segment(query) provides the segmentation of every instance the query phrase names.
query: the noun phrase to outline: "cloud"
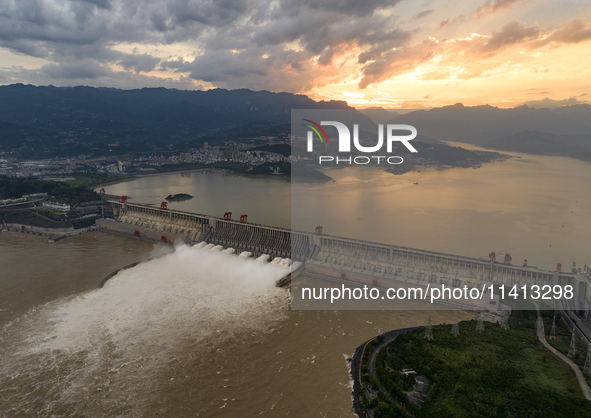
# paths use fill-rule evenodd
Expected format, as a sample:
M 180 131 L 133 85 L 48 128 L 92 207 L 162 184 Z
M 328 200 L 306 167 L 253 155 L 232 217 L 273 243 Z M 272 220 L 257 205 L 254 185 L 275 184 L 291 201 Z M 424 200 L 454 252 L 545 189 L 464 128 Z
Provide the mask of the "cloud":
M 565 43 L 570 44 L 583 42 L 591 39 L 591 28 L 587 28 L 584 21 L 581 19 L 576 19 L 567 23 L 564 27 L 553 32 L 548 36 L 532 44 L 532 47 L 541 47 L 551 43 Z
M 397 49 L 381 53 L 379 57 L 374 57 L 374 60 L 368 63 L 362 70 L 363 76 L 358 85 L 362 90 L 370 85 L 384 80 L 400 74 L 414 70 L 418 66 L 429 61 L 434 57 L 436 51 L 439 49 L 435 40 L 431 39 L 427 39 L 421 43 L 412 47 Z
M 148 54 L 144 54 L 138 55 L 127 54 L 117 63 L 126 70 L 133 70 L 137 75 L 141 72 L 147 72 L 152 71 L 161 60 Z
M 434 9 L 430 9 L 421 12 L 414 16 L 415 20 L 418 20 L 424 17 L 425 17 L 430 14 L 434 11 Z
M 40 58 L 46 63 L 33 71 L 5 69 L 2 78 L 24 82 L 44 80 L 51 84 L 104 82 L 108 85 L 120 85 L 127 80 L 134 86 L 141 80 L 153 86 L 161 77 L 163 85 L 174 85 L 173 76 L 182 85 L 193 86 L 205 83 L 210 87 L 266 89 L 276 91 L 306 92 L 310 89 L 345 82 L 364 88 L 411 71 L 436 59 L 442 66 L 423 73 L 422 80 L 461 79 L 486 76 L 492 72 L 494 64 L 488 59 L 512 48 L 536 49 L 549 44 L 577 43 L 591 39 L 591 31 L 581 19 L 549 29 L 534 25 L 529 27 L 513 19 L 491 34 L 436 40 L 433 33 L 425 34 L 426 29 L 439 34 L 467 18 L 463 15 L 442 21 L 437 28 L 425 28 L 416 21 L 435 14 L 428 4 L 417 4 L 409 19 L 403 19 L 395 13 L 400 0 L 192 0 L 130 0 L 6 0 L 0 3 L 0 47 L 14 54 Z M 518 0 L 486 0 L 479 9 L 479 13 L 494 13 L 512 6 Z
M 524 94 L 529 95 L 547 95 L 551 94 L 551 91 L 547 89 L 541 88 L 530 88 L 529 90 L 528 88 Z
M 112 9 L 112 1 L 110 0 L 81 0 L 81 2 L 90 4 L 94 5 L 99 8 L 106 9 Z
M 47 64 L 40 67 L 40 72 L 47 77 L 55 79 L 95 79 L 95 78 L 108 76 L 112 74 L 112 70 L 93 60 L 85 60 L 69 63 Z
M 572 97 L 567 99 L 559 100 L 554 100 L 547 97 L 540 100 L 532 100 L 524 102 L 523 104 L 536 108 L 548 108 L 552 109 L 560 106 L 564 106 L 580 104 L 587 103 L 584 101 L 579 101 L 576 97 Z
M 163 87 L 187 90 L 200 90 L 205 87 L 201 84 L 196 83 L 192 80 L 181 75 L 177 80 L 168 77 L 159 78 L 122 71 L 114 71 L 97 63 L 89 62 L 83 65 L 71 63 L 48 64 L 38 69 L 29 69 L 17 66 L 0 69 L 0 84 L 11 84 L 25 81 L 30 84 L 39 85 L 59 85 L 66 86 L 85 85 L 97 87 L 108 86 L 125 89 L 149 87 Z
M 355 0 L 305 0 L 292 2 L 286 1 L 282 2 L 282 6 L 288 10 L 304 6 L 315 12 L 319 11 L 330 12 L 336 12 L 353 17 L 365 17 L 370 16 L 377 10 L 389 8 L 398 2 L 398 0 L 393 1 L 389 0 L 367 0 L 363 1 Z
M 540 29 L 536 26 L 526 27 L 522 24 L 514 20 L 501 27 L 503 28 L 500 31 L 491 33 L 492 35 L 486 44 L 482 48 L 481 50 L 488 53 L 497 51 L 511 45 L 517 44 L 536 39 L 540 36 Z
M 484 15 L 489 14 L 495 14 L 501 11 L 510 7 L 514 4 L 519 2 L 523 0 L 486 0 L 481 7 L 476 10 L 472 15 L 474 18 L 478 18 Z

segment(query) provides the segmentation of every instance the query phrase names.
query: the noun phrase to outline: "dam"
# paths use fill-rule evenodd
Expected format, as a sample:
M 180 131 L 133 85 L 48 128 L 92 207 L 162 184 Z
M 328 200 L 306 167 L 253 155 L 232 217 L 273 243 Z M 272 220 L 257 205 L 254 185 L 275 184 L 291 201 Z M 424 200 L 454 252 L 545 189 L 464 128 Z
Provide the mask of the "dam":
M 427 288 L 434 285 L 458 288 L 466 286 L 480 288 L 484 285 L 504 286 L 509 288 L 515 286 L 572 286 L 574 297 L 569 300 L 562 299 L 554 300 L 554 308 L 567 311 L 577 311 L 586 319 L 591 319 L 591 269 L 586 265 L 581 269 L 572 268 L 572 272 L 562 271 L 560 264 L 555 271 L 542 270 L 532 266 L 511 264 L 510 256 L 502 262 L 498 262 L 494 253 L 490 254 L 488 259 L 461 256 L 327 235 L 318 227 L 315 232 L 306 232 L 248 223 L 244 214 L 238 222 L 227 216 L 221 218 L 167 209 L 164 204 L 162 208 L 107 199 L 115 219 L 98 219 L 95 226 L 108 231 L 149 240 L 167 242 L 182 241 L 190 244 L 204 242 L 234 249 L 238 252 L 250 252 L 255 257 L 267 254 L 271 257 L 289 258 L 303 263 L 303 274 L 315 278 L 358 286 L 366 285 L 381 288 L 400 287 Z M 462 307 L 475 309 L 498 310 L 502 302 L 497 294 L 491 299 L 483 298 L 474 301 L 466 300 L 461 303 Z

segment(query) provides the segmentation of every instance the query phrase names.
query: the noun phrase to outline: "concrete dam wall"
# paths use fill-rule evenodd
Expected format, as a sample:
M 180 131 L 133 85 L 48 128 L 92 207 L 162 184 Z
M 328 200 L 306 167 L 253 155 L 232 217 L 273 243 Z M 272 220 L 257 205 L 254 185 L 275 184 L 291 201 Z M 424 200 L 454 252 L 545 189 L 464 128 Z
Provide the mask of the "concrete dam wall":
M 590 271 L 586 266 L 582 274 L 567 273 L 543 270 L 533 267 L 509 265 L 482 259 L 460 256 L 345 238 L 321 235 L 315 237 L 318 245 L 306 261 L 306 274 L 330 280 L 344 280 L 385 288 L 391 287 L 424 288 L 443 285 L 456 288 L 482 288 L 483 284 L 499 286 L 505 285 L 506 293 L 515 285 L 519 287 L 526 285 L 528 289 L 533 285 L 543 286 L 568 285 L 573 286 L 574 298 L 566 304 L 559 303 L 555 308 L 569 310 L 587 310 L 591 305 Z M 497 310 L 501 303 L 498 293 L 493 300 L 485 298 L 479 301 L 464 300 L 463 304 L 482 309 Z
M 190 243 L 197 243 L 203 241 L 239 251 L 249 251 L 256 257 L 267 253 L 270 257 L 290 258 L 295 261 L 301 261 L 307 259 L 311 248 L 310 242 L 313 234 L 295 232 L 287 229 L 273 227 L 218 218 L 214 217 L 167 209 L 160 209 L 149 206 L 109 201 L 115 217 L 120 225 L 106 221 L 100 222 L 100 226 L 126 234 L 135 234 L 135 230 L 141 235 L 153 239 L 159 239 L 163 237 L 167 241 L 181 240 Z
M 188 243 L 205 242 L 252 253 L 256 257 L 265 254 L 305 262 L 304 274 L 322 279 L 388 288 L 445 285 L 449 287 L 460 288 L 464 286 L 481 288 L 484 284 L 509 287 L 526 285 L 573 286 L 574 298 L 567 302 L 558 302 L 557 309 L 587 311 L 591 308 L 591 271 L 586 266 L 581 274 L 542 270 L 535 267 L 518 266 L 481 259 L 441 253 L 326 235 L 322 235 L 224 219 L 209 216 L 142 205 L 109 201 L 117 222 L 105 220 L 96 223 L 102 228 L 129 235 L 134 235 L 149 239 L 171 241 L 182 240 Z M 500 304 L 499 297 L 467 304 L 480 309 L 497 309 Z

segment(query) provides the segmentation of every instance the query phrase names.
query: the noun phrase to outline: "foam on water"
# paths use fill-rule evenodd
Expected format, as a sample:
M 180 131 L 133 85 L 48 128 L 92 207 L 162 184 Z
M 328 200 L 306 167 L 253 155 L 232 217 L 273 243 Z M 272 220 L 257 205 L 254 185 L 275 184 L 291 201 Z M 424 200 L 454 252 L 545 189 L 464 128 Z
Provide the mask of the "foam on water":
M 0 408 L 0 415 L 16 415 L 41 409 L 51 415 L 96 409 L 103 412 L 132 408 L 135 415 L 141 416 L 141 395 L 155 390 L 154 383 L 172 362 L 186 356 L 197 356 L 203 344 L 231 337 L 237 333 L 265 332 L 283 315 L 289 300 L 288 291 L 275 288 L 275 282 L 288 273 L 287 263 L 268 263 L 263 259 L 256 260 L 208 245 L 178 246 L 173 252 L 121 272 L 108 281 L 103 288 L 46 304 L 4 327 L 0 344 L 0 394 L 6 402 Z M 100 395 L 89 404 L 89 389 Z

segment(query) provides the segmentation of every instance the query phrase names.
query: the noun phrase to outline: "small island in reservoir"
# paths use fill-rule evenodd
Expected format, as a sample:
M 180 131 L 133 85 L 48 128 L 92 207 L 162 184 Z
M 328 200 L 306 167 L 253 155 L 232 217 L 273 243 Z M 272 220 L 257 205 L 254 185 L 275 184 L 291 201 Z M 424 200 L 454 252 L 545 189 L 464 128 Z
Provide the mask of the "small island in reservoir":
M 180 194 L 169 195 L 164 199 L 170 202 L 173 202 L 184 201 L 189 200 L 193 198 L 193 196 L 185 193 L 178 193 Z

